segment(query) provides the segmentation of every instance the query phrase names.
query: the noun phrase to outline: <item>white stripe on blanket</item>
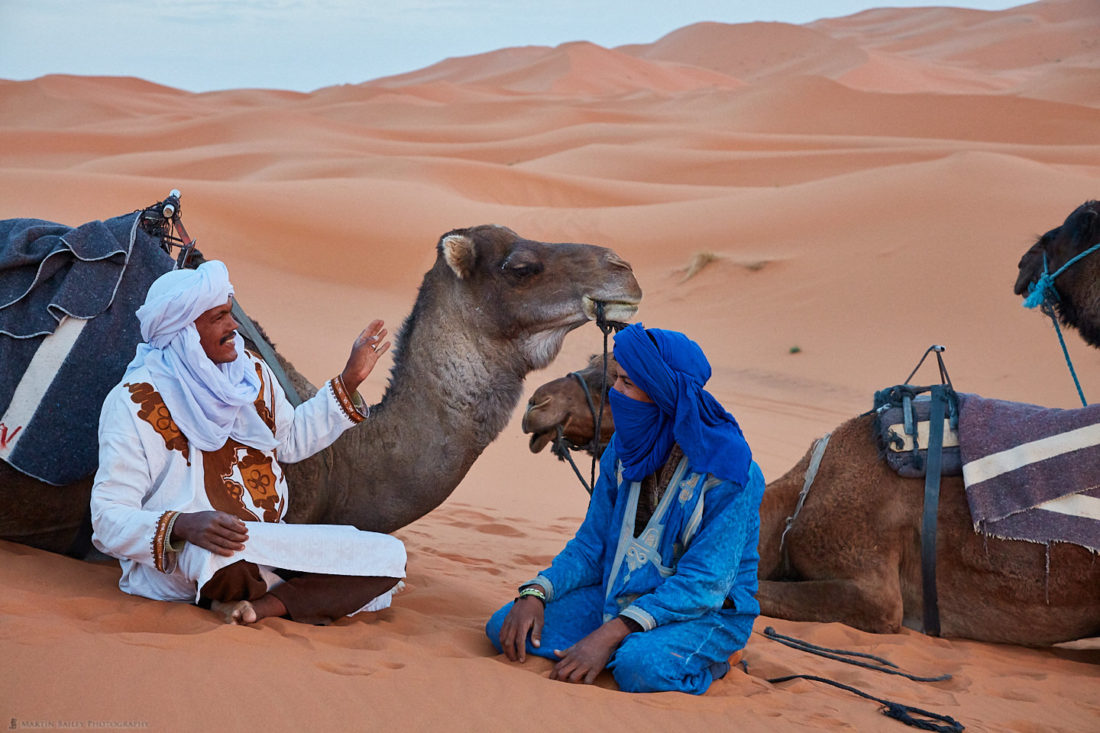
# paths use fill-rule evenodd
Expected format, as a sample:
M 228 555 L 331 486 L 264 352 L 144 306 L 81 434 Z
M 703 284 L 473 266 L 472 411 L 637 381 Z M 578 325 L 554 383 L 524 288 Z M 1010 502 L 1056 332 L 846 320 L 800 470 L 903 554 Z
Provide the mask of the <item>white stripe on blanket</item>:
M 963 465 L 964 480 L 967 486 L 972 486 L 1033 463 L 1082 449 L 1100 445 L 1100 424 L 1094 424 L 1030 442 L 968 462 Z
M 3 438 L 0 442 L 0 458 L 6 458 L 12 453 L 33 417 L 41 401 L 88 321 L 65 316 L 52 334 L 44 338 L 34 354 L 22 378 L 16 387 L 9 405 L 0 422 L 5 428 Z
M 1079 494 L 1072 494 L 1037 505 L 1035 508 L 1067 515 L 1076 516 L 1100 521 L 1100 499 Z

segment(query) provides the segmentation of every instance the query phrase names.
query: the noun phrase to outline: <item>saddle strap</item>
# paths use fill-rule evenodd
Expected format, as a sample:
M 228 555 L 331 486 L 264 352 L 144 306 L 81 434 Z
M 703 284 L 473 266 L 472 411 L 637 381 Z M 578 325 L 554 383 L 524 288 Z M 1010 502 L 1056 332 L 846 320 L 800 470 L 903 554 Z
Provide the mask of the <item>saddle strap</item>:
M 234 298 L 232 305 L 232 314 L 244 336 L 251 340 L 256 347 L 261 357 L 271 370 L 282 387 L 289 402 L 295 407 L 301 404 L 302 400 L 280 363 L 272 346 L 261 334 L 257 327 Z
M 942 467 L 942 454 L 946 405 L 945 385 L 931 386 L 930 395 L 929 440 L 923 506 L 921 541 L 921 550 L 923 625 L 925 634 L 939 637 L 940 631 L 936 577 L 936 556 L 938 509 Z

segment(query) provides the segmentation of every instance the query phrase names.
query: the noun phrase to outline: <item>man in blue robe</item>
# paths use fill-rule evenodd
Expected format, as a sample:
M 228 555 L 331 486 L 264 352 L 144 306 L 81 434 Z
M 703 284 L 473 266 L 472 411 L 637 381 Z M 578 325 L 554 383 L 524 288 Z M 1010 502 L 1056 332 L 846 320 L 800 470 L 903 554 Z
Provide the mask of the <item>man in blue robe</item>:
M 703 388 L 712 371 L 700 347 L 682 333 L 633 325 L 616 334 L 614 352 L 622 372 L 609 395 L 616 431 L 602 457 L 600 473 L 583 525 L 549 567 L 520 588 L 519 597 L 494 614 L 485 628 L 491 642 L 511 660 L 524 662 L 528 653 L 556 660 L 551 679 L 591 683 L 606 666 L 623 691 L 642 692 L 676 690 L 700 695 L 729 670 L 729 657 L 744 647 L 760 609 L 756 600 L 760 504 L 765 480 L 735 419 Z

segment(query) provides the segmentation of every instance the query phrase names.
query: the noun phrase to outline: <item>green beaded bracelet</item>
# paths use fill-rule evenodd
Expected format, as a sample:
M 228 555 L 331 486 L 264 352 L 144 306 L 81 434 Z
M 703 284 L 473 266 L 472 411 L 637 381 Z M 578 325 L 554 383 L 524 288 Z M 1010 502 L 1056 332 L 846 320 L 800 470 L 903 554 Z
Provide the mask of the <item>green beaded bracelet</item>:
M 536 597 L 545 607 L 546 603 L 546 596 L 543 590 L 537 586 L 530 586 L 520 590 L 518 597 L 520 599 L 527 597 Z

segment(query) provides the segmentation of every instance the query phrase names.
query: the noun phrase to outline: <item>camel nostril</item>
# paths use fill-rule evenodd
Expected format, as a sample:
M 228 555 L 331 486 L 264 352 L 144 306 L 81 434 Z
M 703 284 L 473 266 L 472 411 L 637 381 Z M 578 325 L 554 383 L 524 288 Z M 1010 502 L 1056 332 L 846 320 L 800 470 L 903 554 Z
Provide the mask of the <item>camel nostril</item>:
M 546 407 L 551 402 L 549 398 L 536 402 L 533 396 L 528 402 L 528 403 L 521 421 L 521 429 L 525 432 L 530 432 L 528 418 L 533 411 Z
M 546 398 L 536 402 L 534 398 L 531 398 L 528 403 L 526 410 L 526 412 L 531 412 L 532 410 L 544 408 L 552 401 L 548 398 Z
M 631 265 L 625 260 L 615 253 L 609 253 L 607 259 L 607 264 L 612 267 L 616 267 L 632 271 Z

